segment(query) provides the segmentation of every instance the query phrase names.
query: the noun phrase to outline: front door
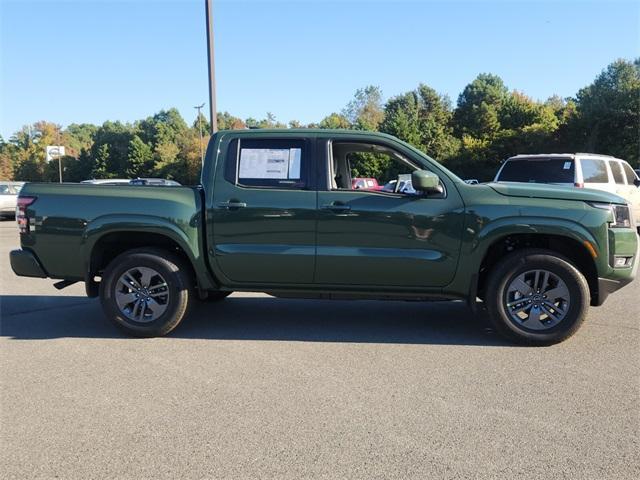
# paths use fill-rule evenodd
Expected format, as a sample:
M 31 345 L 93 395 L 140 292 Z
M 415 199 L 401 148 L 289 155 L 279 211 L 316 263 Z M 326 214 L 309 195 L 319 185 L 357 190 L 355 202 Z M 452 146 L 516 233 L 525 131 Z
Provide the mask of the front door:
M 218 166 L 213 190 L 213 202 L 209 209 L 208 226 L 212 243 L 210 258 L 216 272 L 226 277 L 227 283 L 240 285 L 291 284 L 309 284 L 313 282 L 315 255 L 316 193 L 312 180 L 313 168 L 311 140 L 290 138 L 276 139 L 245 138 L 241 135 L 225 146 L 218 161 L 225 164 Z
M 448 179 L 442 178 L 444 190 L 443 194 L 429 197 L 415 191 L 410 184 L 410 173 L 417 168 L 426 168 L 408 151 L 397 150 L 398 146 L 381 144 L 371 145 L 355 141 L 327 142 L 327 188 L 318 191 L 318 215 L 317 256 L 315 281 L 319 284 L 384 287 L 438 287 L 446 285 L 453 279 L 457 267 L 463 224 L 463 203 L 456 189 Z M 369 189 L 353 189 L 351 180 L 363 177 L 376 179 L 378 184 L 385 186 Z

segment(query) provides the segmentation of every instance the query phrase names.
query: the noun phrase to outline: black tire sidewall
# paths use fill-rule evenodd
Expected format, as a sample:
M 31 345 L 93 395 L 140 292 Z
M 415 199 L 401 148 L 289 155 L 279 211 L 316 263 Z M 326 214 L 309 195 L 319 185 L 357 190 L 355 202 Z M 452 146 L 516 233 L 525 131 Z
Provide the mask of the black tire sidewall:
M 496 268 L 490 277 L 487 292 L 487 305 L 492 323 L 496 329 L 506 336 L 521 343 L 539 345 L 549 345 L 560 342 L 574 334 L 583 322 L 589 307 L 590 297 L 588 285 L 583 275 L 570 263 L 565 259 L 551 252 L 541 251 L 531 251 L 513 254 L 505 258 Z M 523 273 L 531 270 L 546 270 L 553 273 L 565 282 L 570 294 L 570 305 L 566 317 L 555 326 L 547 330 L 531 330 L 517 324 L 506 310 L 505 305 L 506 288 L 514 278 Z
M 149 251 L 131 251 L 114 258 L 105 271 L 100 286 L 100 296 L 103 309 L 108 318 L 128 333 L 137 336 L 148 337 L 165 335 L 174 329 L 180 322 L 185 315 L 189 304 L 190 290 L 189 282 L 178 260 L 167 252 Z M 166 311 L 154 321 L 145 323 L 134 322 L 122 314 L 114 298 L 115 289 L 120 276 L 128 270 L 137 267 L 148 267 L 158 272 L 166 281 L 169 292 L 169 304 Z

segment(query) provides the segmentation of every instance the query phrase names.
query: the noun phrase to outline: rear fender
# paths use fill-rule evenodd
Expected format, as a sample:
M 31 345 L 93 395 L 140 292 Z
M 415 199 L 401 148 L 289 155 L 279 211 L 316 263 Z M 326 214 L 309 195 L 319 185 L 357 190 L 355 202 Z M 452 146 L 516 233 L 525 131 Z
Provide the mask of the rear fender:
M 216 282 L 209 273 L 201 244 L 202 238 L 197 217 L 194 216 L 186 227 L 188 233 L 181 229 L 177 224 L 165 219 L 155 216 L 124 214 L 113 214 L 99 217 L 90 222 L 86 227 L 83 233 L 80 255 L 85 259 L 85 271 L 89 274 L 90 267 L 89 263 L 97 243 L 107 234 L 131 232 L 142 233 L 150 233 L 164 236 L 176 243 L 182 250 L 189 260 L 193 268 L 200 288 L 205 290 L 217 288 Z

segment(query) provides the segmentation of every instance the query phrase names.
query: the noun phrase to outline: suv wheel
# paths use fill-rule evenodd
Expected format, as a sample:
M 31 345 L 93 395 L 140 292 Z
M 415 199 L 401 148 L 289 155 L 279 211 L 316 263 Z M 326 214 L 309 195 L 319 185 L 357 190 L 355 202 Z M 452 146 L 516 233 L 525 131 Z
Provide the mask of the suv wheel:
M 590 293 L 586 279 L 568 260 L 552 251 L 532 249 L 513 252 L 495 266 L 489 277 L 486 292 L 486 301 L 490 319 L 495 328 L 503 335 L 520 343 L 536 345 L 551 345 L 567 339 L 577 331 L 584 320 L 590 303 Z
M 190 302 L 191 288 L 191 280 L 180 259 L 166 251 L 151 249 L 139 249 L 123 253 L 114 259 L 105 270 L 100 286 L 101 303 L 106 316 L 118 326 L 130 334 L 143 337 L 162 336 L 172 331 L 185 316 Z

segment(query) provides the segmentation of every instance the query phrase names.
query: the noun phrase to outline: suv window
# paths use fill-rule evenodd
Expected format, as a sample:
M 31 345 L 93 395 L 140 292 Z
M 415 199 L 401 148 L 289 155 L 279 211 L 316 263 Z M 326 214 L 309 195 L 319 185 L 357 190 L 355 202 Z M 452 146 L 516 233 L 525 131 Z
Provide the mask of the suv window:
M 634 171 L 633 170 L 630 165 L 625 162 L 621 162 L 623 168 L 626 175 L 628 185 L 634 185 L 634 180 L 637 178 Z
M 574 183 L 575 166 L 573 160 L 564 158 L 530 158 L 526 159 L 513 159 L 507 160 L 502 169 L 499 176 L 498 181 L 519 182 L 544 183 Z
M 13 195 L 17 194 L 18 193 L 18 189 L 16 186 L 12 185 L 3 184 L 1 185 L 0 186 L 0 194 Z
M 225 178 L 230 182 L 242 186 L 268 188 L 304 189 L 308 185 L 307 177 L 308 163 L 306 143 L 304 140 L 273 140 L 234 140 L 229 146 L 225 168 Z
M 585 159 L 581 159 L 581 164 L 583 176 L 583 182 L 586 183 L 609 183 L 609 181 L 605 161 L 597 159 Z
M 610 161 L 609 164 L 610 165 L 613 176 L 615 183 L 621 185 L 625 185 L 625 180 L 623 172 L 621 163 L 617 161 Z

